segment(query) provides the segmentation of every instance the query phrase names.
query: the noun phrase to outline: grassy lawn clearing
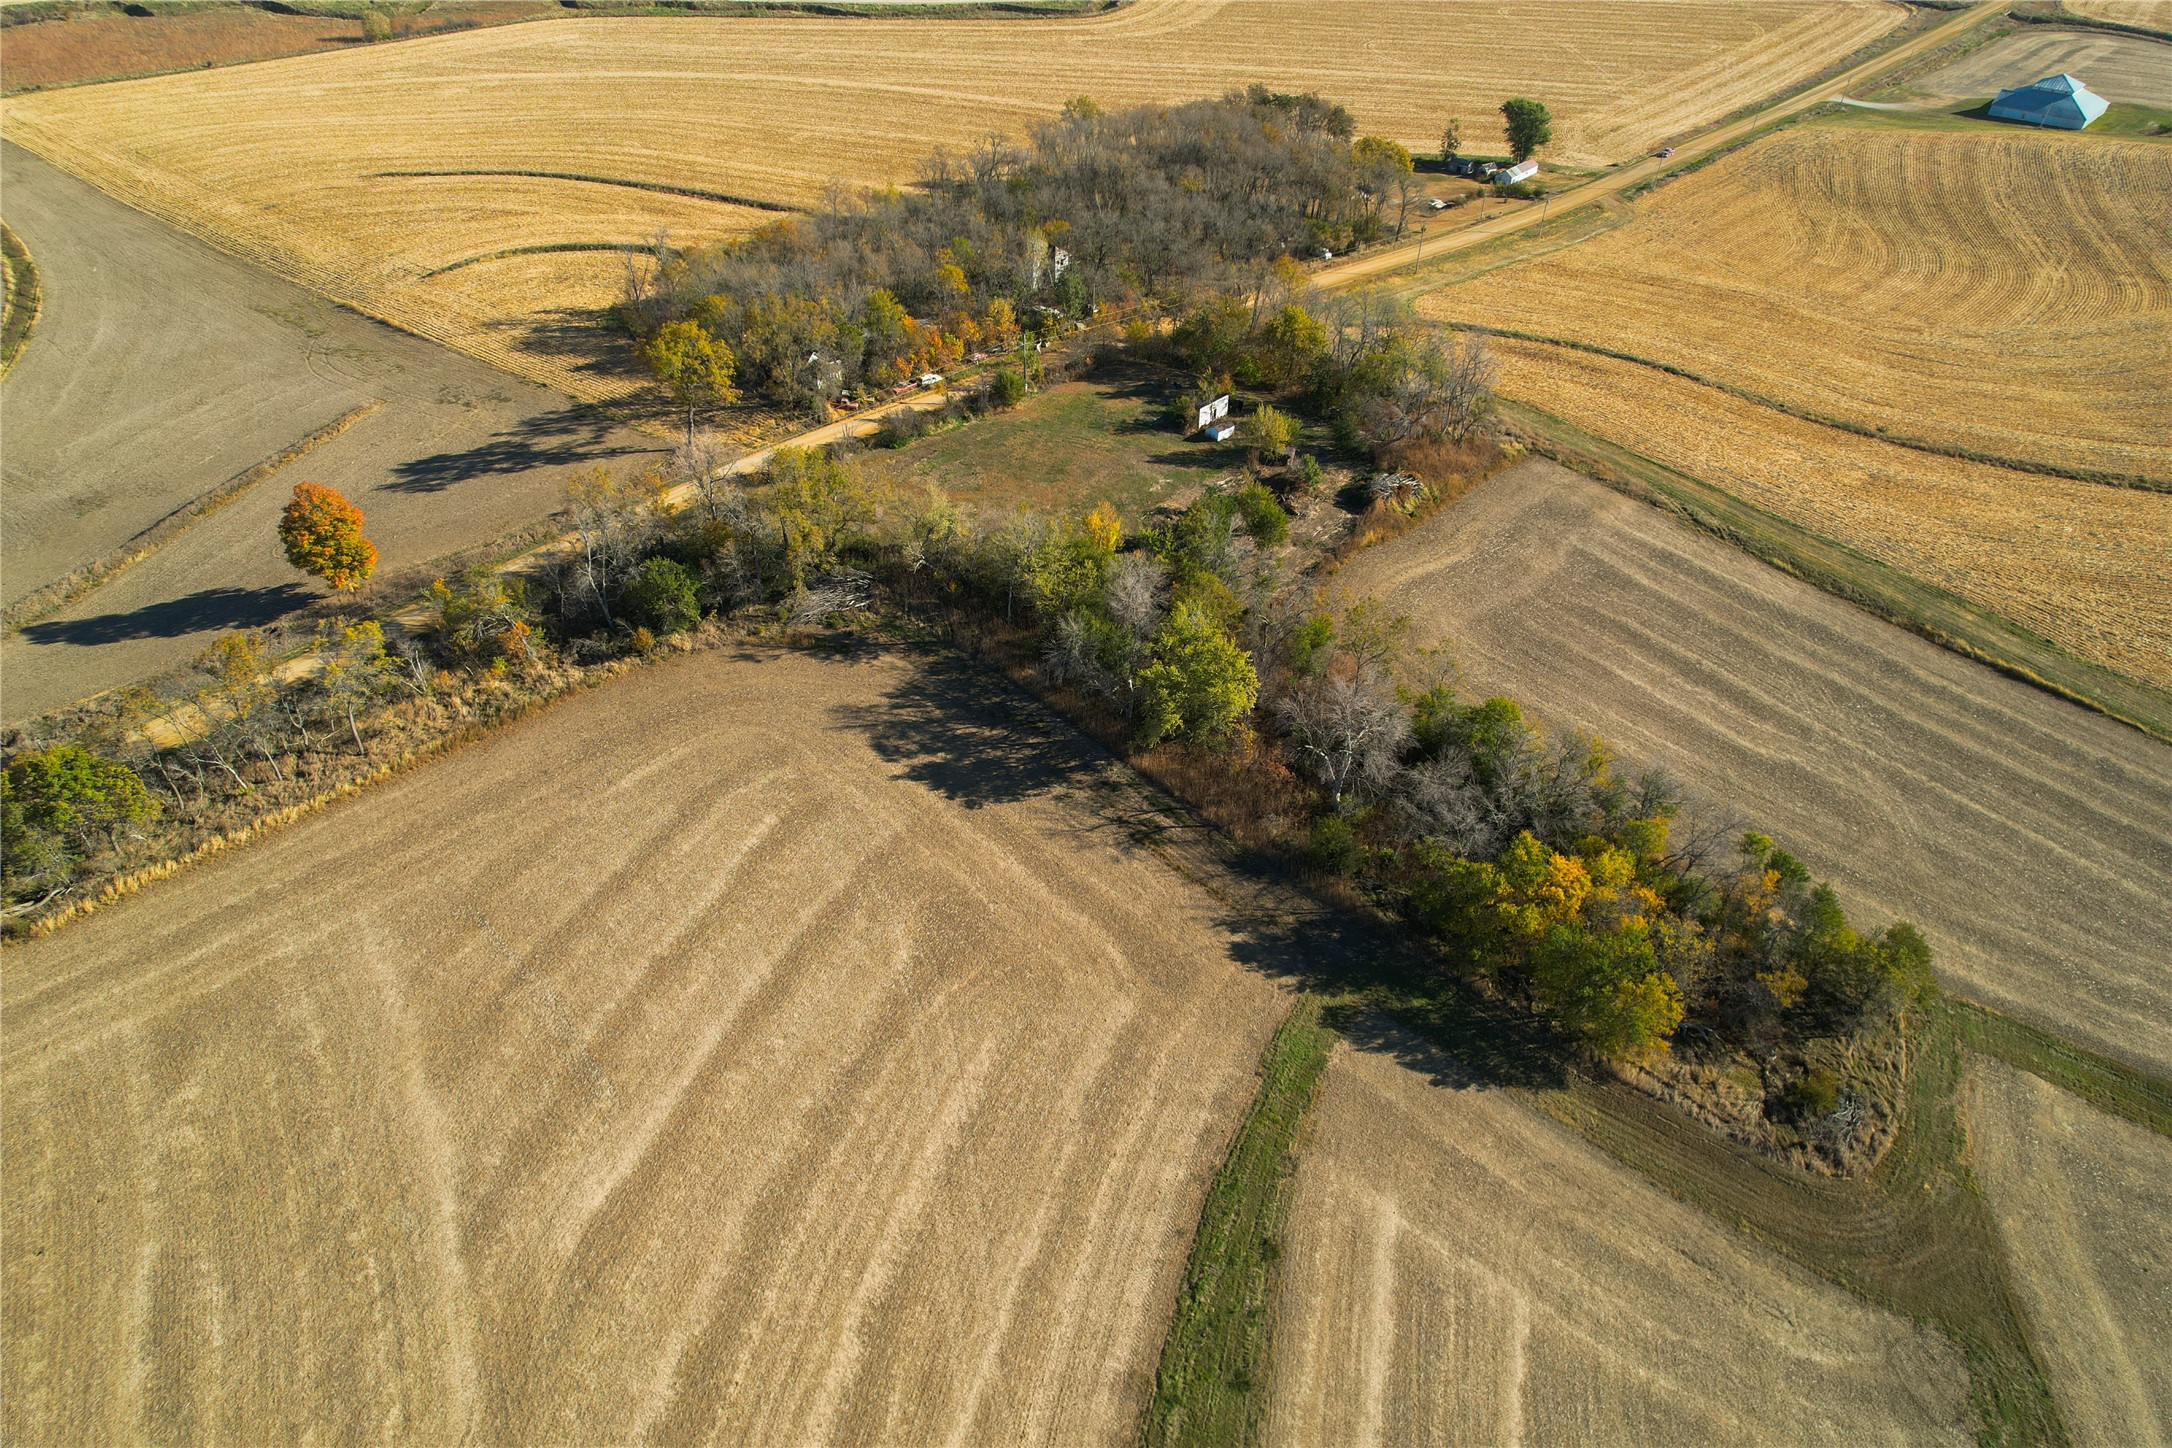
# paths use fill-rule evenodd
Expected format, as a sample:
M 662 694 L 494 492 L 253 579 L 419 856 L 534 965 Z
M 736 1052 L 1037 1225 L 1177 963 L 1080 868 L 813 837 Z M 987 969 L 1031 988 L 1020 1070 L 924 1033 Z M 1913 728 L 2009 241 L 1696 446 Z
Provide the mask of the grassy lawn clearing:
M 939 484 L 961 502 L 985 509 L 1035 508 L 1058 513 L 1085 509 L 1103 500 L 1113 503 L 1132 525 L 1161 503 L 1239 470 L 1246 456 L 1235 440 L 1219 445 L 1181 437 L 1161 415 L 1162 384 L 1142 374 L 1098 380 L 1063 383 L 1035 395 L 1015 409 L 922 439 L 894 452 L 876 450 L 867 457 L 869 472 L 882 479 Z

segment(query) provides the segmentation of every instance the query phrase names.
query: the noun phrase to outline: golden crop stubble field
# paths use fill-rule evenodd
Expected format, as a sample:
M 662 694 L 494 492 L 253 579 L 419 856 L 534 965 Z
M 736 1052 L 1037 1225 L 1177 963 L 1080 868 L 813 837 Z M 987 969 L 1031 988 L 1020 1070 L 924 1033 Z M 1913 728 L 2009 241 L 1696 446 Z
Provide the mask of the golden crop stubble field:
M 2162 688 L 2172 684 L 2172 564 L 2172 494 L 2070 480 L 1921 452 L 1812 423 L 1640 365 L 1550 345 L 1498 339 L 1502 392 L 1742 498 L 2023 625 L 2074 654 Z
M 2164 0 L 2065 0 L 2065 7 L 2077 13 L 2095 18 L 2140 26 L 2161 31 L 2172 31 L 2172 4 Z
M 1965 1107 L 1973 1164 L 1998 1225 L 2010 1273 L 2046 1367 L 2052 1392 L 2078 1443 L 2161 1445 L 2172 1441 L 2172 1297 L 2165 1285 L 2172 1268 L 2172 1143 L 2140 1126 L 2102 1114 L 2052 1085 L 1994 1061 L 1977 1060 L 1971 1072 Z
M 1762 1252 L 1747 1238 L 1675 1199 L 1502 1091 L 1436 1086 L 1424 1070 L 1341 1046 L 1330 1063 L 1296 1179 L 1279 1305 L 1269 1438 L 1273 1443 L 1638 1444 L 1717 1443 L 1752 1445 L 1965 1444 L 1975 1439 L 1959 1355 L 1938 1337 Z
M 1628 223 L 1598 239 L 1427 297 L 1428 314 L 1609 347 L 1741 387 L 1793 408 L 1988 456 L 2172 480 L 2172 262 L 2162 240 L 2172 229 L 2172 146 L 1990 128 L 1977 132 L 1809 127 L 1793 128 L 1736 152 L 1637 201 Z
M 1872 0 L 1390 0 L 1143 0 L 1103 16 L 1041 20 L 607 18 L 541 22 L 219 70 L 10 98 L 2 111 L 9 136 L 150 212 L 362 309 L 586 396 L 608 396 L 629 384 L 583 371 L 532 318 L 593 312 L 616 289 L 620 264 L 610 255 L 566 256 L 508 282 L 490 260 L 424 278 L 451 263 L 523 245 L 642 241 L 662 226 L 683 244 L 728 235 L 762 219 L 744 207 L 601 184 L 506 177 L 390 178 L 388 170 L 544 171 L 690 189 L 771 204 L 816 205 L 833 178 L 858 187 L 906 182 L 935 146 L 967 147 L 991 131 L 1019 136 L 1081 91 L 1110 104 L 1179 100 L 1254 81 L 1322 92 L 1351 106 L 1361 125 L 1431 152 L 1447 117 L 1461 115 L 1472 146 L 1499 147 L 1498 101 L 1528 91 L 1554 107 L 1560 157 L 1594 163 L 1638 152 L 1821 70 L 1900 23 L 1902 8 Z
M 1117 1441 L 1136 1424 L 1199 1207 L 1285 998 L 1233 961 L 1215 900 L 1130 839 L 1086 780 L 1107 765 L 1068 734 L 945 673 L 869 652 L 852 661 L 695 655 L 575 698 L 444 761 L 11 954 L 5 980 L 5 1436 L 13 1443 L 179 1439 L 807 1443 Z

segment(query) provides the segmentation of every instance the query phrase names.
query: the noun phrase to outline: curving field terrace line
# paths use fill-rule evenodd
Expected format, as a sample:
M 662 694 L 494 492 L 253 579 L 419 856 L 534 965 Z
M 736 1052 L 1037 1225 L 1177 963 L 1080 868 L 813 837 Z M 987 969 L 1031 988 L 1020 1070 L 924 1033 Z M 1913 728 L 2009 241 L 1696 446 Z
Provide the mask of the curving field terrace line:
M 97 915 L 9 955 L 0 1086 L 11 1131 L 0 1276 L 6 1437 L 17 1444 L 147 1437 L 404 1437 L 423 1441 L 1118 1442 L 1134 1425 L 1204 1188 L 1285 998 L 1237 962 L 1214 899 L 1129 839 L 1131 795 L 1094 784 L 1107 759 L 981 680 L 870 651 L 851 658 L 695 655 L 563 703 L 435 766 L 158 888 L 156 902 Z
M 1551 464 L 1533 461 L 1500 476 L 1408 535 L 1361 555 L 1336 576 L 1336 586 L 1411 615 L 1422 637 L 1446 641 L 1465 671 L 1464 693 L 1517 696 L 1551 726 L 1594 729 L 1634 759 L 1666 763 L 1708 799 L 1738 810 L 1798 854 L 1868 922 L 1907 918 L 1925 929 L 1947 985 L 2077 1042 L 2166 1076 L 2172 1068 L 2172 855 L 2172 746 L 2048 696 L 1869 616 L 1645 505 Z
M 3 109 L 10 136 L 163 219 L 342 302 L 590 399 L 625 395 L 633 385 L 552 350 L 567 318 L 593 323 L 620 270 L 606 260 L 529 276 L 530 288 L 497 288 L 470 270 L 424 282 L 421 275 L 461 257 L 573 235 L 640 243 L 662 227 L 682 246 L 712 241 L 764 224 L 770 213 L 710 198 L 731 197 L 779 208 L 819 204 L 833 181 L 851 188 L 906 184 L 937 146 L 969 146 L 991 131 L 1020 138 L 1083 89 L 1107 105 L 1172 102 L 1261 81 L 1286 90 L 1319 90 L 1350 106 L 1362 126 L 1432 150 L 1449 115 L 1464 116 L 1474 145 L 1493 146 L 1499 97 L 1531 89 L 1554 108 L 1560 156 L 1597 163 L 1635 154 L 1782 90 L 1889 33 L 1904 11 L 1876 0 L 1337 0 L 1142 0 L 1107 13 L 1065 18 L 564 18 L 232 68 L 9 98 Z M 552 177 L 607 178 L 656 188 L 595 187 Z
M 774 202 L 725 193 L 662 183 L 557 171 L 501 169 L 454 168 L 450 169 L 417 169 L 381 171 L 373 174 L 383 177 L 511 177 L 566 181 L 682 196 L 791 215 L 798 208 Z
M 1439 1084 L 1455 1067 L 1412 1042 L 1405 1059 L 1338 1048 L 1326 1075 L 1296 1179 L 1286 1241 L 1268 1441 L 1273 1444 L 1727 1444 L 1752 1445 L 1961 1444 L 1975 1441 L 1960 1356 L 1938 1336 L 1769 1256 L 1729 1227 L 1672 1197 L 1505 1091 Z
M 1772 410 L 1720 389 L 1595 353 L 1503 338 L 1495 343 L 1502 393 L 1788 520 L 2019 625 L 2070 654 L 2161 690 L 2172 686 L 2172 593 L 2146 585 L 2172 572 L 2172 494 L 2013 471 L 1978 461 L 1924 453 Z
M 1626 352 L 1773 399 L 1786 408 L 1971 453 L 2119 475 L 2172 480 L 2172 406 L 2161 380 L 2172 373 L 2172 269 L 2156 242 L 2172 224 L 2172 146 L 1996 128 L 1966 131 L 1867 130 L 1805 125 L 1768 137 L 1635 202 L 1628 223 L 1577 247 L 1489 274 L 1481 286 L 1444 288 L 1422 303 L 1427 315 L 1537 333 Z

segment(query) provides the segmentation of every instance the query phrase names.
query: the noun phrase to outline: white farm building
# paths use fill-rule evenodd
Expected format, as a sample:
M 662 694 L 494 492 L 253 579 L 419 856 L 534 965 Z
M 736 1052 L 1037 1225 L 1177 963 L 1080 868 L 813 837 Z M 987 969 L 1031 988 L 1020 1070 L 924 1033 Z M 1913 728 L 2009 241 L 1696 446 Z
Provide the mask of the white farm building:
M 1990 118 L 2079 131 L 2103 115 L 2109 104 L 2072 76 L 2063 73 L 2042 79 L 2030 85 L 2001 91 L 1988 109 Z

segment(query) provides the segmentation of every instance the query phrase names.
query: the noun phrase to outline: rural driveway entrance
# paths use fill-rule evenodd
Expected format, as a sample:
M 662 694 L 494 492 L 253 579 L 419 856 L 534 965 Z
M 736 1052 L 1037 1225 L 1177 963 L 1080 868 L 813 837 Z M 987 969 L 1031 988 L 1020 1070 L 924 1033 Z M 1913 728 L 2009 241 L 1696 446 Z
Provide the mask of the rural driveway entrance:
M 173 511 L 353 410 L 378 400 L 382 406 L 103 587 L 0 641 L 0 716 L 13 721 L 182 663 L 222 630 L 265 625 L 313 597 L 281 557 L 272 525 L 293 482 L 304 477 L 334 486 L 359 502 L 388 571 L 485 542 L 553 510 L 573 467 L 623 459 L 658 444 L 582 412 L 571 398 L 357 315 L 227 256 L 120 203 L 15 146 L 0 146 L 6 216 L 39 266 L 45 307 L 36 333 L 0 388 L 0 594 L 10 603 L 107 554 Z

